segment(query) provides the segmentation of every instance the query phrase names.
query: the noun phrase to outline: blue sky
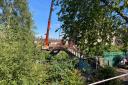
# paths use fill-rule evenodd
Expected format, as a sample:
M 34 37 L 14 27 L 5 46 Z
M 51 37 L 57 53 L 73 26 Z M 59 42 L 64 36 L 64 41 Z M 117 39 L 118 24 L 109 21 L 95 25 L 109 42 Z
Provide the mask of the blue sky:
M 49 17 L 50 6 L 51 0 L 29 0 L 29 7 L 32 14 L 33 18 L 36 28 L 35 33 L 36 31 L 36 36 L 40 36 L 45 37 L 45 34 L 47 29 L 48 15 Z M 59 38 L 59 33 L 61 32 L 55 32 L 55 31 L 60 25 L 60 24 L 57 18 L 58 18 L 56 14 L 58 9 L 57 8 L 56 6 L 54 11 L 53 11 L 51 23 L 51 28 L 49 37 L 52 38 Z

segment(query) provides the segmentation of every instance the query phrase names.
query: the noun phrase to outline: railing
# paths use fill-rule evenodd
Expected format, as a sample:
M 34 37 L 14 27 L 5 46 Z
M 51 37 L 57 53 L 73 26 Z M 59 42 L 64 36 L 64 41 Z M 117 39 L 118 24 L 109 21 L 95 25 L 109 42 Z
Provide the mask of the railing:
M 128 73 L 127 73 L 125 74 L 124 74 L 114 77 L 107 79 L 96 82 L 89 84 L 90 85 L 95 85 L 99 84 L 112 80 L 123 77 L 128 76 Z
M 83 56 L 80 54 L 81 53 L 72 49 L 68 48 L 67 50 L 71 52 L 71 53 L 80 58 L 81 57 Z

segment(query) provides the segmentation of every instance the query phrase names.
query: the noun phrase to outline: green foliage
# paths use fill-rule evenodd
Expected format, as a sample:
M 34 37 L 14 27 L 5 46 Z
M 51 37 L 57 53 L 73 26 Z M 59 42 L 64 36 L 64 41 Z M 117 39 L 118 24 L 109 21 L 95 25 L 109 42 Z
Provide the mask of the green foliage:
M 113 28 L 115 29 L 114 34 L 115 37 L 122 40 L 123 46 L 119 49 L 125 52 L 127 51 L 128 47 L 127 48 L 128 44 L 128 38 L 127 40 L 128 35 L 128 31 L 127 27 L 128 29 L 127 23 L 128 25 L 128 15 L 123 11 L 127 10 L 128 4 L 127 0 L 115 0 L 117 1 L 111 0 L 102 0 L 100 1 L 104 3 L 104 7 L 108 7 L 109 9 L 113 11 L 112 16 L 111 16 L 113 19 L 114 23 L 113 24 Z
M 28 9 L 26 0 L 20 1 L 15 0 L 13 1 L 6 1 L 6 0 L 2 2 L 2 5 L 0 5 L 3 12 L 2 17 L 0 20 L 2 22 L 1 27 L 0 33 L 3 33 L 1 34 L 0 35 L 0 84 L 9 85 L 13 85 L 11 84 L 18 85 L 22 85 L 27 79 L 27 82 L 32 82 L 30 81 L 34 78 L 30 76 L 33 74 L 31 72 L 33 71 L 31 66 L 36 58 L 38 54 L 34 54 L 36 50 L 33 43 L 34 37 L 32 30 L 32 25 L 31 14 L 30 14 Z
M 89 55 L 101 55 L 104 49 L 108 47 L 111 43 L 113 35 L 112 33 L 114 30 L 112 28 L 112 21 L 110 17 L 107 16 L 111 15 L 107 12 L 111 11 L 106 7 L 107 8 L 102 8 L 102 6 L 100 4 L 100 0 L 95 0 L 97 1 L 91 0 L 83 0 L 79 1 L 75 0 L 60 0 L 60 5 L 61 9 L 58 14 L 59 15 L 59 19 L 62 23 L 61 27 L 63 31 L 64 35 L 64 38 L 68 39 L 72 39 L 81 50 L 84 50 L 85 53 Z
M 58 55 L 53 57 L 56 57 L 52 59 L 54 60 L 50 62 L 50 68 L 48 69 L 48 73 L 46 73 L 50 76 L 46 79 L 48 80 L 44 82 L 47 83 L 51 85 L 55 85 L 53 84 L 58 85 L 85 85 L 86 83 L 85 84 L 85 80 L 81 75 L 81 74 L 77 69 L 76 71 L 74 64 L 75 66 L 75 61 L 74 59 L 70 60 L 70 58 L 68 58 L 67 54 L 62 52 Z
M 29 13 L 28 7 L 27 0 L 21 0 L 23 1 L 15 0 L 3 0 L 5 1 L 0 1 L 0 7 L 2 11 L 2 14 L 0 14 L 0 22 L 1 20 L 0 29 L 0 85 L 40 85 L 45 84 L 45 85 L 49 84 L 51 85 L 58 84 L 67 85 L 71 84 L 76 84 L 80 85 L 84 83 L 83 77 L 81 76 L 80 72 L 74 69 L 74 65 L 72 62 L 72 60 L 69 60 L 69 59 L 65 53 L 61 53 L 57 58 L 54 58 L 52 62 L 47 62 L 46 58 L 47 58 L 49 53 L 42 51 L 36 48 L 33 42 L 34 42 L 34 36 L 32 31 L 33 25 L 33 24 L 30 12 Z
M 117 46 L 111 46 L 110 49 L 107 49 L 111 52 L 120 52 L 121 51 L 119 47 Z
M 41 52 L 40 50 L 36 49 L 32 46 L 34 46 L 33 44 L 26 46 L 28 40 L 23 40 L 26 41 L 25 43 L 23 42 L 21 43 L 20 39 L 16 39 L 24 36 L 17 36 L 22 34 L 19 34 L 15 33 L 15 35 L 13 35 L 14 31 L 13 29 L 9 29 L 8 32 L 6 29 L 5 33 L 2 29 L 1 31 L 2 35 L 0 38 L 1 38 L 0 45 L 3 48 L 0 48 L 0 70 L 0 84 L 7 85 L 36 85 L 41 84 L 39 85 L 46 84 L 46 85 L 48 84 L 52 85 L 57 84 L 66 85 L 71 85 L 73 84 L 84 85 L 84 80 L 79 71 L 74 69 L 74 67 L 75 63 L 74 63 L 70 60 L 69 59 L 67 54 L 62 52 L 54 58 L 53 57 L 53 61 L 48 63 L 45 59 L 48 55 L 48 53 L 46 52 Z M 31 41 L 29 40 L 28 43 L 32 42 L 32 39 Z M 38 62 L 39 60 L 40 62 L 40 63 Z M 28 37 L 26 38 L 29 39 Z M 24 48 L 23 46 L 24 44 Z M 61 77 L 61 81 L 60 79 Z
M 114 68 L 106 66 L 105 67 L 98 70 L 97 75 L 97 79 L 101 80 L 106 79 L 117 76 L 118 73 L 116 72 Z M 107 85 L 115 85 L 113 84 L 118 85 L 123 85 L 121 80 L 117 79 L 116 80 L 112 80 L 101 84 L 102 85 L 102 84 Z M 100 85 L 100 84 L 99 83 L 99 85 Z
M 110 49 L 110 45 L 112 45 L 113 37 L 115 37 L 122 40 L 123 44 L 123 47 L 119 48 L 120 50 L 125 51 L 127 50 L 128 41 L 127 36 L 128 38 L 128 30 L 126 24 L 128 21 L 128 16 L 123 11 L 127 9 L 128 4 L 126 0 L 116 0 L 118 1 L 112 0 L 95 0 L 97 1 L 91 0 L 83 0 L 79 1 L 75 0 L 59 0 L 59 5 L 61 9 L 60 10 L 58 14 L 59 18 L 59 19 L 62 23 L 61 27 L 63 31 L 63 38 L 66 39 L 73 40 L 79 48 L 85 52 L 86 52 L 87 55 L 102 55 L 102 54 L 104 50 L 108 50 Z
M 67 54 L 63 53 L 63 52 L 56 56 L 52 56 L 54 57 L 51 62 L 49 62 L 45 59 L 49 56 L 49 53 L 40 50 L 36 48 L 33 42 L 34 40 L 34 33 L 32 32 L 33 24 L 30 12 L 29 12 L 27 0 L 4 0 L 0 1 L 0 10 L 1 8 L 2 12 L 0 15 L 0 69 L 0 85 L 54 85 L 84 85 L 86 84 L 85 80 L 79 71 L 75 69 L 76 60 L 69 57 Z M 77 1 L 63 0 L 60 4 L 62 7 L 60 21 L 61 21 L 65 23 L 61 26 L 66 34 L 65 35 L 65 36 L 79 41 L 75 41 L 79 46 L 87 52 L 94 54 L 93 51 L 100 48 L 102 49 L 105 46 L 101 47 L 101 43 L 105 44 L 108 43 L 111 38 L 111 31 L 112 33 L 111 24 L 111 20 L 109 23 L 109 19 L 104 16 L 104 12 L 109 9 L 98 9 L 101 7 L 98 5 L 99 1 L 95 1 L 91 0 L 90 2 L 87 0 Z M 103 39 L 102 42 L 97 41 L 97 39 Z M 110 34 L 110 38 L 108 39 L 106 35 Z M 94 42 L 99 42 L 97 44 L 95 48 Z M 84 40 L 88 41 L 86 44 Z M 102 78 L 106 78 L 108 76 L 106 76 Z M 72 30 L 75 28 L 77 30 Z M 105 72 L 103 70 L 103 73 L 107 73 Z M 80 35 L 80 37 L 78 36 L 76 35 Z M 106 29 L 109 28 L 111 29 Z

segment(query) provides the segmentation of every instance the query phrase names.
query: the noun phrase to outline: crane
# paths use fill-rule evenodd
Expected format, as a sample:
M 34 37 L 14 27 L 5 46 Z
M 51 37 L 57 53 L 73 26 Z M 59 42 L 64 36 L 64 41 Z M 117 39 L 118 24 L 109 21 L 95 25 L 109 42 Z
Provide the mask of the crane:
M 44 49 L 48 49 L 49 47 L 49 33 L 51 25 L 51 18 L 53 10 L 54 0 L 52 0 L 51 3 L 49 16 L 48 21 L 47 30 L 45 40 L 44 45 Z
M 53 48 L 51 49 L 56 48 L 64 45 L 65 43 L 63 39 L 59 42 L 54 45 L 54 47 L 51 43 L 49 46 L 49 33 L 51 26 L 51 20 L 53 9 L 54 4 L 54 0 L 51 0 L 50 12 L 49 15 L 48 20 L 47 29 L 46 36 L 44 42 L 44 48 L 42 49 L 46 50 L 50 50 L 48 49 Z M 57 5 L 59 1 L 60 0 L 57 0 Z M 71 44 L 70 43 L 70 45 L 71 45 Z M 72 45 L 73 45 L 73 44 L 72 43 Z M 51 45 L 51 46 L 50 47 L 50 45 Z

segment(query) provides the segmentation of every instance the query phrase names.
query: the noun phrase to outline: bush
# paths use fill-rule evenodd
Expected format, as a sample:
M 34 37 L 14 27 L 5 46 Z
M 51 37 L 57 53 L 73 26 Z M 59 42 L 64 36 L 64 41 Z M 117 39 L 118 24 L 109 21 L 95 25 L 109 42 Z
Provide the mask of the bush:
M 62 52 L 58 55 L 53 57 L 52 61 L 51 62 L 47 62 L 46 58 L 48 57 L 49 53 L 43 51 L 43 52 L 35 47 L 34 46 L 31 36 L 30 36 L 27 37 L 22 35 L 28 35 L 25 33 L 20 31 L 16 31 L 15 33 L 15 29 L 10 29 L 8 30 L 0 30 L 1 33 L 3 33 L 3 36 L 0 36 L 0 85 L 41 85 L 48 84 L 52 85 L 55 84 L 68 85 L 75 84 L 80 85 L 84 85 L 85 81 L 78 70 L 74 69 L 75 62 L 73 61 L 75 60 L 70 60 L 70 59 L 67 54 Z
M 85 85 L 85 80 L 81 75 L 81 73 L 77 70 L 75 68 L 75 59 L 70 60 L 70 58 L 68 58 L 68 55 L 66 53 L 62 52 L 58 55 L 56 56 L 54 56 L 53 61 L 50 62 L 50 69 L 49 67 L 47 75 L 49 75 L 47 79 L 46 80 L 48 81 L 43 82 L 46 84 L 47 83 L 51 85 L 55 85 L 53 84 L 60 85 Z
M 100 68 L 98 71 L 97 75 L 97 79 L 100 80 L 106 79 L 117 76 L 118 73 L 116 72 L 114 68 L 106 66 L 104 68 Z M 122 85 L 122 81 L 118 79 L 114 79 L 116 80 L 112 80 L 98 85 Z

